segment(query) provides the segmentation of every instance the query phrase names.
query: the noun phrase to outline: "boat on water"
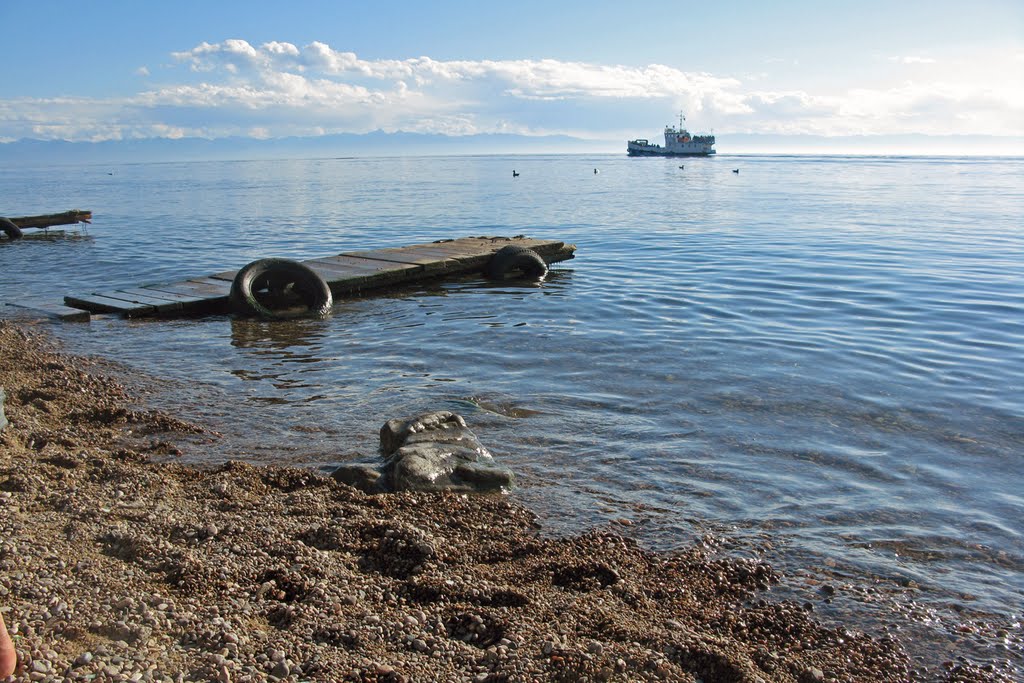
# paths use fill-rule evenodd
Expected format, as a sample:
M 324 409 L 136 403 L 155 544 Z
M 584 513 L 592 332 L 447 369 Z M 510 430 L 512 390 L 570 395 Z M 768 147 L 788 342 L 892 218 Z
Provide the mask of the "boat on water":
M 678 126 L 669 125 L 665 127 L 664 132 L 665 145 L 652 144 L 646 139 L 635 139 L 627 142 L 627 152 L 629 156 L 659 156 L 668 157 L 691 156 L 707 156 L 716 154 L 714 149 L 715 139 L 714 135 L 691 135 L 683 124 L 685 117 L 681 114 Z

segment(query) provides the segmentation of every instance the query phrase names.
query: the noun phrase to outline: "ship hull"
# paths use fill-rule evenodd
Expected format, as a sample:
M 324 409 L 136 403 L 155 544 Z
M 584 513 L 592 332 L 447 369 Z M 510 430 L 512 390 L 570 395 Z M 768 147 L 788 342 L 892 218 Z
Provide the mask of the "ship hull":
M 706 156 L 711 156 L 715 154 L 715 150 L 699 151 L 686 151 L 682 152 L 670 151 L 663 149 L 639 149 L 631 148 L 627 150 L 628 156 L 647 157 L 683 157 Z

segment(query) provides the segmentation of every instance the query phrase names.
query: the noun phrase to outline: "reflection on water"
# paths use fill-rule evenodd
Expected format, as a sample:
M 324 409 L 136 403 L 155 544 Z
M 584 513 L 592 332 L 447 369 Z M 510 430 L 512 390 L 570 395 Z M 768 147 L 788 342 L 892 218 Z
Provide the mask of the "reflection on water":
M 313 362 L 319 359 L 312 352 L 321 346 L 320 342 L 327 332 L 323 321 L 318 319 L 265 320 L 257 318 L 237 317 L 231 316 L 230 321 L 232 346 L 244 349 L 267 350 L 272 354 L 280 352 L 279 357 L 286 361 Z M 297 347 L 301 348 L 305 353 L 299 353 Z
M 504 157 L 129 165 L 112 178 L 79 168 L 61 170 L 67 202 L 94 209 L 93 240 L 0 249 L 5 289 L 32 301 L 53 301 L 56 284 L 37 273 L 60 273 L 61 293 L 130 286 L 216 272 L 268 256 L 304 259 L 349 251 L 481 234 L 527 235 L 575 242 L 579 256 L 554 267 L 542 283 L 490 282 L 473 276 L 340 300 L 327 320 L 258 321 L 221 316 L 165 321 L 95 320 L 86 326 L 60 328 L 73 350 L 110 355 L 181 385 L 168 400 L 226 435 L 186 455 L 197 460 L 236 458 L 319 467 L 376 453 L 380 423 L 426 410 L 449 409 L 462 413 L 490 451 L 520 474 L 517 497 L 539 512 L 547 528 L 558 533 L 628 519 L 627 532 L 656 547 L 670 548 L 700 536 L 740 552 L 765 553 L 806 588 L 819 613 L 862 606 L 878 623 L 887 609 L 928 626 L 913 641 L 940 652 L 952 645 L 964 620 L 1002 625 L 1010 635 L 971 634 L 977 656 L 1002 659 L 1024 597 L 1024 466 L 1024 239 L 1018 223 L 1024 199 L 1024 160 L 747 157 L 666 165 L 655 158 L 515 157 L 522 176 L 511 186 Z M 0 191 L 11 206 L 30 203 L 55 170 L 0 170 Z M 839 588 L 826 604 L 814 592 L 823 580 Z

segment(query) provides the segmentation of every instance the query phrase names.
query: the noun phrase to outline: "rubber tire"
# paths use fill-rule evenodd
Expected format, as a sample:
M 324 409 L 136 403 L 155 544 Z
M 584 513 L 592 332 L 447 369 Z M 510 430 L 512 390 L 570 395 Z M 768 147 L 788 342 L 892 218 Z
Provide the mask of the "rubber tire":
M 323 318 L 328 314 L 333 304 L 332 293 L 327 283 L 320 275 L 304 264 L 293 260 L 278 258 L 269 258 L 253 261 L 238 271 L 232 283 L 229 299 L 232 311 L 244 315 L 255 315 L 263 318 L 284 319 L 311 315 Z M 281 311 L 270 308 L 258 300 L 254 293 L 265 288 L 280 292 L 286 289 L 289 285 L 304 298 L 309 314 L 299 314 L 289 311 Z
M 0 229 L 7 235 L 8 239 L 13 240 L 21 239 L 23 237 L 23 233 L 21 229 L 9 219 L 4 217 L 0 217 Z
M 537 253 L 526 247 L 510 245 L 502 248 L 492 256 L 485 269 L 486 276 L 492 279 L 507 279 L 515 276 L 515 272 L 519 272 L 519 277 L 540 280 L 547 274 L 548 268 L 546 263 Z

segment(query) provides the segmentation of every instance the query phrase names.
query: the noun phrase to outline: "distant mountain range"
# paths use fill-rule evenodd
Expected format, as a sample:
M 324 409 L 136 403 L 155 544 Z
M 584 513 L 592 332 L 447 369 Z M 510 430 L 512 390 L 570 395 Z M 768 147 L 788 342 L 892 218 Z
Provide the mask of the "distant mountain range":
M 95 142 L 48 141 L 25 139 L 0 145 L 0 162 L 29 163 L 90 163 L 213 160 L 303 158 L 328 158 L 342 156 L 412 156 L 438 154 L 512 154 L 565 153 L 593 151 L 602 144 L 566 136 L 533 137 L 505 134 L 458 136 L 377 131 L 365 134 L 340 134 L 311 137 L 294 137 L 265 139 L 233 137 L 215 139 L 191 138 L 157 138 Z
M 263 139 L 235 137 L 210 140 L 199 138 L 165 138 L 96 142 L 47 141 L 26 139 L 0 144 L 0 164 L 120 163 L 170 161 L 301 158 L 326 158 L 346 156 L 400 156 L 498 154 L 625 153 L 625 140 L 588 140 L 567 136 L 525 136 L 505 134 L 458 136 L 376 131 L 369 133 Z M 910 154 L 964 156 L 1024 156 L 1024 137 L 895 135 L 826 137 L 795 135 L 718 134 L 717 149 L 720 155 L 749 153 L 786 154 Z

